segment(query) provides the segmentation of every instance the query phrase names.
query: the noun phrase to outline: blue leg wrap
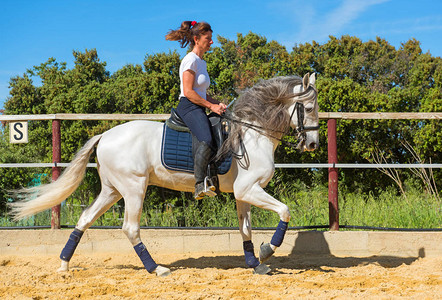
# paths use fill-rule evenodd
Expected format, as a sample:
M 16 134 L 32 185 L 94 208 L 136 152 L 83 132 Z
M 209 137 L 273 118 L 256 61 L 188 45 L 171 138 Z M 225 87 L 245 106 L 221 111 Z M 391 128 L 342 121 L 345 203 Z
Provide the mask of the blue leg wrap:
M 256 267 L 260 264 L 254 253 L 254 247 L 252 242 L 250 241 L 245 241 L 243 242 L 243 246 L 245 257 L 246 265 L 251 268 L 255 268 Z
M 77 229 L 74 229 L 74 230 L 71 234 L 68 241 L 67 242 L 60 255 L 60 259 L 69 262 L 72 257 L 77 246 L 83 234 L 83 232 Z
M 280 221 L 272 238 L 270 243 L 275 246 L 278 247 L 282 244 L 284 237 L 288 227 L 288 222 L 285 222 L 281 220 Z
M 137 254 L 140 258 L 147 271 L 150 273 L 152 273 L 157 267 L 158 266 L 152 258 L 145 246 L 141 241 L 140 243 L 135 246 L 134 247 L 135 250 Z

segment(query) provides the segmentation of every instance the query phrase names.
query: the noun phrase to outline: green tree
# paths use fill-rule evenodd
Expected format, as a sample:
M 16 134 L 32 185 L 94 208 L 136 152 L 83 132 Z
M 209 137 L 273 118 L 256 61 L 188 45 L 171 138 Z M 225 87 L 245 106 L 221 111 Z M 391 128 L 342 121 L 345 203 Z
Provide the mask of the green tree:
M 295 72 L 291 68 L 291 58 L 284 46 L 274 41 L 268 42 L 266 38 L 253 33 L 250 33 L 244 36 L 241 34 L 237 34 L 237 41 L 231 41 L 220 36 L 217 37 L 220 46 L 214 48 L 211 52 L 206 54 L 208 69 L 211 79 L 211 88 L 210 92 L 220 99 L 225 99 L 225 102 L 229 102 L 238 96 L 239 91 L 252 86 L 260 79 L 267 79 L 275 76 L 290 75 Z
M 32 181 L 38 178 L 35 174 L 44 174 L 44 170 L 40 169 L 16 168 L 0 168 L 0 214 L 6 210 L 6 203 L 11 200 L 10 198 L 9 191 L 33 184 Z M 36 147 L 24 147 L 20 144 L 9 144 L 9 126 L 0 125 L 0 164 L 5 163 L 20 163 L 39 162 L 39 159 L 35 155 Z
M 329 41 L 322 45 L 315 43 L 295 46 L 291 54 L 296 65 L 317 73 L 318 77 L 319 103 L 321 111 L 360 112 L 404 112 L 439 111 L 440 93 L 440 66 L 441 59 L 432 57 L 428 54 L 423 54 L 417 41 L 413 39 L 405 43 L 397 50 L 384 39 L 378 38 L 374 41 L 363 42 L 356 37 L 342 36 L 341 38 L 331 37 Z M 422 157 L 431 157 L 434 162 L 440 160 L 440 139 L 434 138 L 440 134 L 440 124 L 436 121 L 411 121 L 393 120 L 381 121 L 369 120 L 351 121 L 339 120 L 338 125 L 338 147 L 339 161 L 349 163 L 370 161 L 374 151 L 382 150 L 390 162 L 407 163 L 413 160 L 412 155 L 402 146 L 401 139 L 413 143 Z M 341 177 L 346 185 L 352 188 L 360 188 L 367 191 L 385 187 L 390 182 L 373 170 L 349 170 L 341 170 Z M 315 154 L 322 161 L 327 161 L 326 153 L 321 150 Z M 325 131 L 321 131 L 321 141 L 325 141 Z M 369 182 L 363 179 L 370 178 Z

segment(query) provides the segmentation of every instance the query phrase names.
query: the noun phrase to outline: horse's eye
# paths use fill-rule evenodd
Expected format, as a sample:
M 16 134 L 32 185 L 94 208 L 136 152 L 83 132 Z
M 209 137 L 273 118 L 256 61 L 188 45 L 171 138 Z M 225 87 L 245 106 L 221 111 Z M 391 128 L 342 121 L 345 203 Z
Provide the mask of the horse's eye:
M 306 113 L 308 113 L 308 114 L 313 112 L 314 108 L 315 107 L 310 107 L 312 108 L 305 108 Z

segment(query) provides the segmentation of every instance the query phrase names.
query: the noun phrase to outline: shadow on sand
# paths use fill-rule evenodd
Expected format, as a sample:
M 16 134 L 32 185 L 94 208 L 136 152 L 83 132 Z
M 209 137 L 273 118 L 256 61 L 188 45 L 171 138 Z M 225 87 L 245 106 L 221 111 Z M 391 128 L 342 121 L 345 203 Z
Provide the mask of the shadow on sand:
M 385 268 L 394 268 L 404 264 L 409 265 L 418 259 L 425 257 L 425 248 L 420 248 L 416 256 L 409 257 L 387 256 L 353 257 L 337 257 L 332 254 L 323 232 L 320 231 L 310 232 L 299 232 L 293 248 L 290 254 L 286 256 L 274 256 L 265 262 L 274 270 L 273 273 L 278 273 L 277 269 L 287 269 L 303 271 L 306 270 L 316 270 L 326 272 L 333 272 L 333 270 L 327 270 L 327 268 L 344 268 L 374 264 L 379 265 Z M 228 269 L 241 267 L 245 267 L 244 257 L 241 255 L 233 256 L 215 256 L 185 259 L 174 262 L 168 266 L 173 269 L 182 268 L 192 268 L 203 269 L 207 268 Z M 255 244 L 255 254 L 258 255 L 258 248 Z

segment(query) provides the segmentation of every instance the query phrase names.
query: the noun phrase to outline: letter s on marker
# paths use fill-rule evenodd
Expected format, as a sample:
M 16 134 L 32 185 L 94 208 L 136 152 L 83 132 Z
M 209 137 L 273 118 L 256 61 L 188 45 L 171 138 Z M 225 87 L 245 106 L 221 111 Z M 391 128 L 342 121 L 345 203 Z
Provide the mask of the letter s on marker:
M 13 129 L 14 127 L 14 130 L 19 134 L 14 134 L 14 138 L 17 140 L 19 140 L 23 139 L 24 136 L 22 131 L 20 130 L 23 128 L 23 124 L 21 123 L 15 123 Z

